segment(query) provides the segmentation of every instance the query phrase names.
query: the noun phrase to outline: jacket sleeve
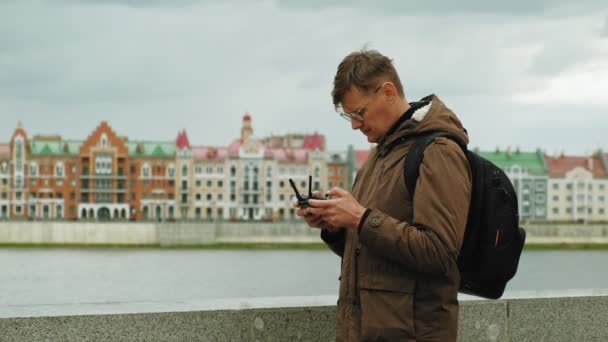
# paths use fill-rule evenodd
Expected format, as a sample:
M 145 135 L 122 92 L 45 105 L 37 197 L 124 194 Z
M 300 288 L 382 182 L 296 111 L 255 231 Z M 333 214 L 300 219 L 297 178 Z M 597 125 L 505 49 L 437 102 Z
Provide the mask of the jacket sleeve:
M 372 251 L 402 265 L 408 269 L 433 275 L 447 275 L 456 264 L 463 238 L 467 220 L 471 193 L 471 175 L 469 165 L 465 155 L 457 144 L 445 138 L 438 138 L 425 149 L 424 156 L 420 169 L 420 173 L 413 198 L 413 208 L 414 218 L 412 223 L 399 221 L 376 209 L 372 209 L 371 213 L 361 221 L 360 241 Z
M 346 237 L 346 233 L 344 229 L 342 229 L 338 232 L 331 232 L 322 228 L 321 233 L 321 238 L 328 246 L 334 253 L 341 257 L 343 257 L 345 246 Z

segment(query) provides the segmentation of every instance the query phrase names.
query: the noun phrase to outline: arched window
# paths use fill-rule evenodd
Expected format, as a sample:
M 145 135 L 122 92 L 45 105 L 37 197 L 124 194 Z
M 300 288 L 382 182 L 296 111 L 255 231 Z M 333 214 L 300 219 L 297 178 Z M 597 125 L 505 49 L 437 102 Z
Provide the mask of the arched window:
M 109 147 L 109 141 L 107 135 L 104 133 L 101 135 L 100 144 L 102 148 L 106 148 Z

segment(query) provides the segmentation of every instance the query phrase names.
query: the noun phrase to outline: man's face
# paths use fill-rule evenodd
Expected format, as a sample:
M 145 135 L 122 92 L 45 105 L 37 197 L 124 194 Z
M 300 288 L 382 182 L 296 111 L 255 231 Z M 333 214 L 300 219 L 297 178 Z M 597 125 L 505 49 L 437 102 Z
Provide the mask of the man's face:
M 386 105 L 382 87 L 377 88 L 375 92 L 370 93 L 362 91 L 356 87 L 352 86 L 345 94 L 342 101 L 342 109 L 344 113 L 351 113 L 351 126 L 353 130 L 360 130 L 367 138 L 368 142 L 373 143 L 378 142 L 381 137 L 385 134 L 390 127 L 390 123 L 387 127 L 388 111 Z

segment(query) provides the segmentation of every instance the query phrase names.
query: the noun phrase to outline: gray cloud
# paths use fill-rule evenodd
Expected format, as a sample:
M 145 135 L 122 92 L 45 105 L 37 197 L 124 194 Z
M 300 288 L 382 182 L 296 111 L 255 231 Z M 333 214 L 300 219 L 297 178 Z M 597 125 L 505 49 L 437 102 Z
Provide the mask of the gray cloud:
M 191 1 L 46 1 L 25 0 L 0 3 L 0 118 L 0 141 L 8 141 L 17 121 L 22 119 L 30 133 L 59 133 L 72 138 L 84 139 L 100 120 L 108 120 L 118 133 L 136 139 L 173 139 L 179 129 L 187 128 L 194 144 L 223 145 L 238 137 L 243 112 L 251 111 L 257 136 L 299 131 L 326 133 L 330 149 L 344 149 L 350 142 L 361 148 L 368 146 L 364 138 L 333 112 L 330 94 L 335 69 L 343 56 L 367 43 L 394 59 L 410 100 L 435 92 L 461 115 L 476 145 L 484 148 L 512 144 L 514 139 L 522 142 L 522 148 L 564 144 L 560 136 L 572 135 L 568 146 L 578 149 L 595 144 L 589 137 L 608 125 L 601 115 L 608 107 L 586 108 L 585 119 L 575 123 L 582 133 L 570 132 L 564 124 L 575 109 L 511 103 L 512 94 L 541 89 L 564 71 L 578 64 L 608 60 L 600 42 L 596 24 L 607 17 L 605 12 L 585 14 L 575 8 L 569 18 L 561 15 L 566 1 L 535 1 L 526 7 L 523 1 L 492 6 L 470 1 L 443 6 L 434 1 L 424 5 L 396 2 L 343 2 L 336 6 L 306 1 L 306 9 L 298 7 L 302 2 L 251 2 L 236 0 L 231 2 Z M 595 1 L 587 2 L 589 9 L 597 6 Z M 496 122 L 502 122 L 500 132 L 496 131 Z M 516 139 L 519 131 L 530 133 Z M 380 9 L 369 10 L 370 3 Z
M 561 15 L 569 15 L 585 13 L 595 10 L 605 10 L 605 2 L 601 0 L 588 0 L 577 2 L 566 0 L 529 0 L 495 1 L 464 0 L 458 1 L 432 0 L 423 1 L 409 0 L 379 0 L 375 1 L 359 0 L 340 0 L 336 1 L 314 0 L 305 1 L 291 0 L 278 0 L 279 5 L 289 8 L 313 10 L 326 9 L 347 9 L 352 8 L 370 13 L 368 11 L 396 14 L 416 15 L 423 14 L 437 15 L 471 13 L 485 14 L 489 13 L 513 15 L 538 15 L 542 14 Z

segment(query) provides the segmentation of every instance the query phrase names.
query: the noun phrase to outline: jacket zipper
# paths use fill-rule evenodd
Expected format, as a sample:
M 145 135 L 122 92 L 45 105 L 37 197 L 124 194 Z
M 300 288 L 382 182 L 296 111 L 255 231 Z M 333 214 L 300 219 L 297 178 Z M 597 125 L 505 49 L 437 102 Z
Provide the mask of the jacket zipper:
M 358 281 L 358 260 L 360 253 L 360 249 L 358 246 L 355 251 L 355 275 L 354 273 L 355 279 L 354 277 L 355 283 L 355 289 L 353 305 L 358 306 L 360 303 L 360 297 Z

